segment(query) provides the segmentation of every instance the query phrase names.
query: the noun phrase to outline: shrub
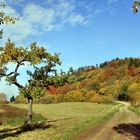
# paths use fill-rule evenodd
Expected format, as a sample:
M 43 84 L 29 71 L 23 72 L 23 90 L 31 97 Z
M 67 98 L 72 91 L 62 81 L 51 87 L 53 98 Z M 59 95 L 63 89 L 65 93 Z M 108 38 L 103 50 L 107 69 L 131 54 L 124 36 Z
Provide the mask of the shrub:
M 89 84 L 93 82 L 93 80 L 91 79 L 87 79 L 80 82 L 80 88 L 84 88 L 88 86 Z
M 77 81 L 82 81 L 86 79 L 86 77 L 84 76 L 79 76 L 81 77 L 77 78 Z
M 82 102 L 86 101 L 86 97 L 84 93 L 79 90 L 75 90 L 73 91 L 72 91 L 68 93 L 64 96 L 64 101 L 67 102 Z
M 87 86 L 87 90 L 93 90 L 97 92 L 99 91 L 100 87 L 100 85 L 98 81 L 95 81 L 93 82 Z
M 64 98 L 64 94 L 58 94 L 56 95 L 55 96 L 55 103 L 59 103 L 63 102 Z
M 72 84 L 67 84 L 62 87 L 58 88 L 58 89 L 57 93 L 60 94 L 64 94 L 69 92 L 73 90 L 77 90 L 79 87 L 79 83 L 74 83 Z
M 17 96 L 16 97 L 15 103 L 27 103 L 27 101 L 25 97 L 23 97 L 25 96 L 21 94 Z
M 49 94 L 47 94 L 47 95 L 43 97 L 40 99 L 42 104 L 48 104 L 56 102 L 55 101 L 55 95 Z
M 113 100 L 112 96 L 104 96 L 97 94 L 95 94 L 90 100 L 91 102 L 102 103 L 108 103 L 106 104 L 111 103 L 113 102 Z
M 48 86 L 49 90 L 49 93 L 52 94 L 56 94 L 57 92 L 57 88 L 54 86 Z
M 73 83 L 77 81 L 77 77 L 74 75 L 70 75 L 72 76 L 68 77 L 68 83 Z
M 134 93 L 140 91 L 140 84 L 136 83 L 134 83 L 130 85 L 128 89 L 128 90 L 130 93 Z
M 129 100 L 128 89 L 128 85 L 123 83 L 123 85 L 122 83 L 119 90 L 118 99 L 119 100 L 124 101 L 128 101 Z
M 92 97 L 96 94 L 98 93 L 95 91 L 88 91 L 84 90 L 86 91 L 81 90 L 86 93 L 85 94 L 86 101 L 90 101 L 91 97 Z
M 140 92 L 136 92 L 138 93 L 129 94 L 130 100 L 132 104 L 136 106 L 140 106 Z

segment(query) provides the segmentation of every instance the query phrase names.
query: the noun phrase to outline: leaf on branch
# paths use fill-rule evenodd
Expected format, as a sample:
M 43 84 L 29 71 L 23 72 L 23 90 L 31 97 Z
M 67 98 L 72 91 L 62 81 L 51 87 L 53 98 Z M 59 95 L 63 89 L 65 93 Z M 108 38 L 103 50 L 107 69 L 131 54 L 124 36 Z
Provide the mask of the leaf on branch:
M 140 1 L 134 1 L 133 6 L 132 4 L 132 9 L 134 13 L 138 13 L 139 11 Z

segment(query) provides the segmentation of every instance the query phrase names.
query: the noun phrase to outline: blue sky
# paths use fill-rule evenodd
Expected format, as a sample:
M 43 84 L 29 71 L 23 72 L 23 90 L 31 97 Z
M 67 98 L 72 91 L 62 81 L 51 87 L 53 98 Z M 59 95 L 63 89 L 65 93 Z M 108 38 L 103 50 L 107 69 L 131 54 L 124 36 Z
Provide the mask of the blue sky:
M 88 65 L 95 65 L 100 63 L 106 60 L 110 60 L 117 57 L 121 58 L 128 57 L 139 57 L 140 47 L 140 40 L 139 42 L 140 30 L 139 25 L 140 19 L 140 13 L 134 15 L 131 9 L 131 6 L 134 0 L 39 0 L 6 0 L 7 6 L 5 10 L 6 13 L 12 15 L 19 17 L 19 22 L 14 25 L 3 26 L 5 32 L 3 38 L 0 43 L 0 45 L 3 45 L 8 37 L 18 45 L 22 45 L 27 46 L 32 42 L 36 41 L 40 45 L 45 47 L 52 53 L 59 52 L 62 63 L 62 65 L 59 69 L 67 70 L 70 67 L 79 68 L 77 67 Z M 7 86 L 2 80 L 1 85 L 1 91 L 6 92 L 10 97 L 13 93 L 17 93 L 17 89 L 13 86 Z M 7 93 L 11 90 L 10 94 Z M 26 79 L 20 79 L 23 81 Z

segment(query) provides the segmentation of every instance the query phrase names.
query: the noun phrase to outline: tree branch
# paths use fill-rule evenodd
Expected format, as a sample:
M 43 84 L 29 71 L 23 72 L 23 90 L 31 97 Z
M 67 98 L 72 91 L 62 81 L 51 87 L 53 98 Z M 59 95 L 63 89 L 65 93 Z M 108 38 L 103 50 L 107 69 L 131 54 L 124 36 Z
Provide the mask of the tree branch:
M 15 81 L 13 84 L 15 85 L 20 89 L 24 89 L 25 87 L 20 84 L 19 83 Z

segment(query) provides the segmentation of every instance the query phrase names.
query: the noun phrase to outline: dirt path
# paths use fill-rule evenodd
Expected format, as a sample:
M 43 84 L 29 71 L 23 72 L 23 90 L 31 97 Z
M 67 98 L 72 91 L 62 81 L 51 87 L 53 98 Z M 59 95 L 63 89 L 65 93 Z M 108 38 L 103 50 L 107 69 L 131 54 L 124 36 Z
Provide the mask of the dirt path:
M 125 105 L 124 106 L 120 108 L 119 112 L 114 115 L 110 120 L 103 124 L 95 128 L 88 134 L 81 138 L 81 140 L 140 140 L 140 117 L 139 117 L 134 113 L 128 109 L 129 105 L 129 103 L 123 102 L 119 102 Z

